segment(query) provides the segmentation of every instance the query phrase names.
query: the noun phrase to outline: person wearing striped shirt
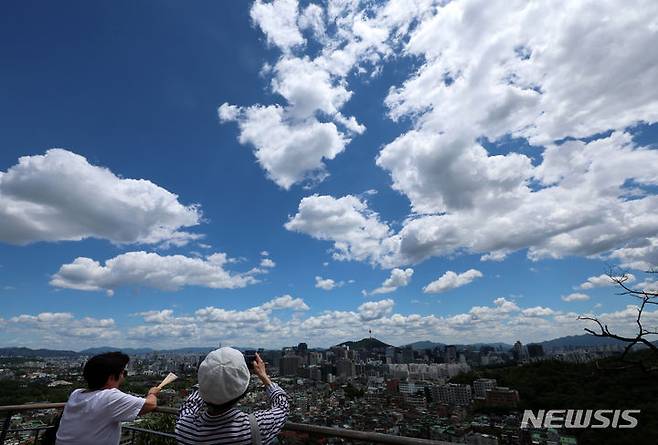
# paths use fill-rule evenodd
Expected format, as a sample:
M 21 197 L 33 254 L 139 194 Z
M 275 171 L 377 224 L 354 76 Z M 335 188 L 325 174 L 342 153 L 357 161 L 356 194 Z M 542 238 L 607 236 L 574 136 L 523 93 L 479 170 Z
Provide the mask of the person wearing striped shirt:
M 250 373 L 242 353 L 232 348 L 224 347 L 211 352 L 200 365 L 198 373 L 198 388 L 192 392 L 180 408 L 175 429 L 176 441 L 182 445 L 202 444 L 211 445 L 240 444 L 266 445 L 271 443 L 284 426 L 289 413 L 289 405 L 287 395 L 284 390 L 270 380 L 264 363 L 257 353 L 253 363 L 254 373 L 258 376 L 265 388 L 270 404 L 270 409 L 247 414 L 236 408 L 237 402 L 247 393 L 250 377 Z

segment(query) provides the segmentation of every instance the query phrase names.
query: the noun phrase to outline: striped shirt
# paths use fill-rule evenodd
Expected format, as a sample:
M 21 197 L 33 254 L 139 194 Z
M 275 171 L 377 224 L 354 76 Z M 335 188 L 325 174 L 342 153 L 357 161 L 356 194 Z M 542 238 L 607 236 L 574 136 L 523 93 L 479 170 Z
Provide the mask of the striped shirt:
M 182 445 L 203 444 L 211 445 L 238 444 L 251 444 L 251 431 L 249 419 L 249 414 L 243 412 L 234 407 L 218 415 L 211 415 L 207 413 L 206 406 L 196 389 L 181 406 L 176 423 L 175 431 L 177 442 Z M 289 405 L 285 391 L 273 382 L 265 388 L 270 402 L 270 410 L 254 411 L 261 435 L 262 445 L 270 444 L 283 427 L 287 419 L 289 411 Z

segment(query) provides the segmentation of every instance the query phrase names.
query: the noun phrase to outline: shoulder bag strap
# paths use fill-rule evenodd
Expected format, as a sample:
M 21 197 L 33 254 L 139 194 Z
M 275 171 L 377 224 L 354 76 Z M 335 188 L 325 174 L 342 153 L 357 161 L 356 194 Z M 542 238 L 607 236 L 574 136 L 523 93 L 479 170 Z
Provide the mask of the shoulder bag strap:
M 252 444 L 255 445 L 260 445 L 262 444 L 261 440 L 261 436 L 259 428 L 256 417 L 252 412 L 249 416 L 250 425 L 251 429 Z

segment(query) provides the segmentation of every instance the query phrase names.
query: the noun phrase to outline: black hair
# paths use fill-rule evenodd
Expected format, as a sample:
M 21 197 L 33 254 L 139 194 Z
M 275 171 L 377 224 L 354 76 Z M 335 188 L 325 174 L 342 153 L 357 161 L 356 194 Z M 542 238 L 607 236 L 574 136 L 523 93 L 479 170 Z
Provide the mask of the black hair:
M 90 390 L 97 390 L 103 388 L 106 384 L 109 377 L 113 375 L 117 381 L 129 361 L 129 356 L 118 351 L 101 354 L 94 356 L 87 361 L 83 370 L 83 376 Z
M 209 409 L 213 413 L 219 413 L 225 411 L 229 409 L 238 403 L 249 391 L 249 387 L 247 387 L 243 393 L 239 396 L 229 401 L 222 404 L 216 404 L 205 402 Z

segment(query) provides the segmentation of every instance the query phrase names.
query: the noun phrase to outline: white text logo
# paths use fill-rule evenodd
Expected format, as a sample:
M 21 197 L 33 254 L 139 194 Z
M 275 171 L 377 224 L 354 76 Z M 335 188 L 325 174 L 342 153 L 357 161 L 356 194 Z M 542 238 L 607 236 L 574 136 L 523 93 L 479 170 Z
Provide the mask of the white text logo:
M 525 410 L 522 418 L 521 428 L 528 428 L 532 427 L 537 428 L 634 428 L 639 424 L 634 414 L 640 414 L 640 410 L 614 410 L 610 409 L 590 410 L 577 410 L 569 409 L 567 410 L 540 410 L 536 413 L 530 410 Z

